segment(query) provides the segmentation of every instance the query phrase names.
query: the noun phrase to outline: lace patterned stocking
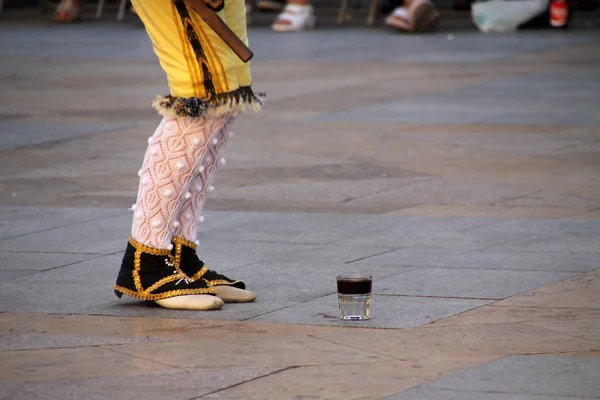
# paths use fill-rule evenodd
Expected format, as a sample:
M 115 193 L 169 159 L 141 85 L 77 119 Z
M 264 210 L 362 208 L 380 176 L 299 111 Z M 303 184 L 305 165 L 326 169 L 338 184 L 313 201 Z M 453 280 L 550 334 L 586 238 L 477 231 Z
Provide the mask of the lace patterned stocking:
M 219 166 L 226 161 L 222 157 L 224 148 L 226 147 L 229 135 L 228 130 L 230 123 L 225 123 L 220 130 L 216 131 L 208 143 L 205 155 L 200 161 L 195 171 L 195 176 L 190 186 L 189 190 L 184 196 L 185 200 L 180 209 L 178 215 L 178 219 L 174 222 L 175 228 L 173 237 L 182 237 L 190 241 L 195 242 L 197 238 L 198 224 L 204 219 L 201 215 L 202 210 L 207 198 L 207 193 L 212 190 L 212 182 Z
M 148 146 L 142 167 L 139 172 L 140 181 L 132 226 L 132 238 L 145 245 L 159 249 L 172 249 L 171 242 L 174 230 L 178 228 L 176 218 L 183 203 L 192 196 L 187 192 L 205 157 L 213 136 L 233 120 L 233 115 L 228 115 L 206 118 L 181 117 L 177 118 L 163 118 L 153 136 L 148 139 Z

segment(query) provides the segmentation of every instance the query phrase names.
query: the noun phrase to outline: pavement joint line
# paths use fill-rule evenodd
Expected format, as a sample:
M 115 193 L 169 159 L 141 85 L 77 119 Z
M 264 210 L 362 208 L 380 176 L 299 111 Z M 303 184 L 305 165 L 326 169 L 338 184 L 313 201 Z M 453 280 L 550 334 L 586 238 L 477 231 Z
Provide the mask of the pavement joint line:
M 549 307 L 541 305 L 532 306 L 520 305 L 509 305 L 497 304 L 502 301 L 506 299 L 502 299 L 495 303 L 486 305 L 487 306 L 506 308 L 529 308 L 536 309 L 559 310 L 568 310 L 591 311 L 599 311 L 600 313 L 600 308 L 578 307 Z M 519 296 L 520 294 L 512 296 L 513 297 Z M 509 299 L 512 297 L 510 297 L 506 298 Z
M 63 346 L 50 347 L 34 348 L 12 349 L 2 350 L 2 352 L 9 352 L 13 353 L 20 352 L 24 352 L 42 350 L 54 350 L 71 349 L 94 348 L 104 348 L 104 346 L 108 346 L 127 345 L 138 344 L 135 342 L 127 342 L 125 343 L 103 344 L 93 345 L 95 344 L 85 345 Z M 162 341 L 140 342 L 143 343 L 155 343 L 159 344 L 168 343 L 177 343 L 177 340 L 160 340 Z M 20 333 L 7 333 L 9 334 L 0 335 L 0 337 L 18 334 Z M 34 333 L 40 333 L 42 332 L 34 331 Z
M 123 130 L 126 130 L 125 127 L 118 127 L 119 128 L 114 128 L 95 132 L 91 132 L 87 134 L 74 138 L 69 138 L 53 140 L 35 144 L 18 145 L 10 148 L 6 150 L 36 149 L 40 149 L 45 148 L 49 146 L 55 146 L 59 144 L 69 142 L 72 140 L 84 139 L 90 136 L 108 133 L 111 133 Z M 126 127 L 128 129 L 135 127 L 134 125 L 130 127 Z
M 435 326 L 436 323 L 440 323 L 442 321 L 455 317 L 477 310 L 481 308 L 488 307 L 498 302 L 499 301 L 503 301 L 504 299 L 500 300 L 497 300 L 490 303 L 480 305 L 448 316 L 441 318 L 437 320 L 431 321 L 422 325 L 412 328 L 412 329 L 435 328 L 439 326 Z
M 363 257 L 353 260 L 344 262 L 345 265 L 364 260 L 374 257 L 390 253 L 391 252 L 392 252 L 403 249 L 404 248 L 400 247 L 398 248 L 394 248 L 384 251 L 380 253 L 375 254 L 368 256 Z
M 89 346 L 91 347 L 95 347 L 114 352 L 118 354 L 124 355 L 142 360 L 152 363 L 176 369 L 182 372 L 191 372 L 183 368 L 150 359 L 131 354 L 123 351 L 120 351 L 112 347 L 127 345 L 130 345 L 130 343 L 126 344 L 103 345 L 95 346 Z
M 514 238 L 498 243 L 492 244 L 494 245 L 485 246 L 480 248 L 481 250 L 485 250 L 492 249 L 499 246 L 515 242 L 531 237 L 538 235 L 536 234 L 531 233 L 529 234 L 525 234 L 524 236 L 520 236 L 516 238 Z
M 585 349 L 583 350 L 567 351 L 545 352 L 537 353 L 513 354 L 516 355 L 531 355 L 535 356 L 536 355 L 553 355 L 564 354 L 568 356 L 569 355 L 583 353 L 600 353 L 600 350 L 596 349 L 587 350 Z M 592 340 L 598 340 L 596 339 L 590 339 Z M 573 335 L 568 335 L 571 336 Z
M 572 338 L 598 342 L 600 343 L 600 338 L 596 338 L 590 337 L 590 338 L 583 336 L 576 335 L 569 333 L 562 332 L 563 335 L 567 336 Z M 541 327 L 533 325 L 530 325 L 530 324 L 526 322 L 522 322 L 523 325 L 532 326 L 537 328 L 540 329 L 552 332 L 556 331 L 554 329 Z M 596 349 L 585 349 L 583 350 L 577 350 L 582 352 L 599 351 Z M 571 353 L 574 351 L 562 351 L 560 352 L 556 352 L 559 353 Z M 533 351 L 532 355 L 537 355 Z M 551 354 L 553 353 L 548 353 Z
M 482 390 L 463 388 L 459 389 L 451 388 L 437 388 L 436 386 L 435 390 L 444 391 L 456 391 L 460 392 L 463 391 L 475 393 L 496 394 L 522 395 L 535 396 L 539 396 L 543 400 L 552 400 L 552 398 L 558 398 L 581 399 L 600 399 L 600 397 L 581 396 L 573 395 L 569 395 L 565 394 L 557 395 L 550 393 L 535 393 L 516 391 L 506 391 L 486 390 Z
M 86 307 L 82 309 L 64 314 L 59 313 L 55 312 L 43 314 L 46 315 L 60 316 L 69 315 L 86 316 L 105 317 L 118 317 L 120 316 L 103 313 L 97 312 L 86 312 L 89 308 L 94 309 L 101 306 L 118 305 L 123 303 L 121 299 L 115 300 L 106 302 L 93 306 Z M 178 317 L 161 316 L 159 317 L 149 316 L 145 318 L 160 318 L 175 319 Z M 134 316 L 122 316 L 125 318 L 131 318 Z M 138 299 L 131 299 L 136 300 L 143 301 Z M 34 314 L 37 312 L 33 312 Z
M 571 255 L 592 254 L 600 254 L 600 252 L 593 252 L 571 251 L 562 251 L 544 250 L 543 253 L 550 254 L 567 254 Z M 510 251 L 511 253 L 528 254 L 538 254 L 543 251 L 537 250 L 527 250 L 511 249 Z M 507 252 L 504 250 L 492 250 L 493 251 L 501 253 Z M 488 250 L 488 248 L 475 250 L 477 251 Z M 599 261 L 599 269 L 600 267 L 600 259 Z M 468 249 L 460 249 L 463 250 L 470 250 Z M 536 234 L 531 234 L 534 235 Z
M 307 300 L 295 303 L 290 305 L 275 309 L 255 315 L 251 317 L 245 318 L 240 319 L 239 321 L 244 321 L 257 322 L 255 321 L 251 321 L 255 318 L 256 318 L 275 312 L 300 305 L 309 302 L 329 296 L 330 296 L 337 293 L 337 291 L 333 291 L 335 292 L 327 293 L 327 294 L 311 298 Z
M 479 225 L 474 225 L 476 226 L 469 227 L 462 229 L 457 230 L 458 233 L 468 232 L 468 231 L 481 228 L 483 227 L 487 227 L 503 223 L 506 220 L 503 218 L 493 218 L 493 219 L 483 222 Z
M 289 367 L 282 368 L 275 371 L 272 371 L 257 377 L 252 378 L 241 382 L 238 382 L 232 385 L 212 391 L 203 395 L 194 397 L 187 400 L 197 400 L 213 394 L 215 394 L 241 385 L 247 383 L 274 375 L 290 370 L 300 368 L 303 366 L 287 366 Z
M 110 255 L 98 255 L 97 257 L 93 257 L 85 260 L 77 261 L 62 265 L 47 269 L 43 270 L 33 270 L 31 271 L 37 271 L 33 273 L 26 276 L 28 277 L 33 276 L 35 276 L 34 275 L 51 271 L 65 267 L 72 266 L 78 264 L 87 262 L 109 256 Z M 56 281 L 54 282 L 58 282 L 60 281 Z M 20 278 L 15 278 L 18 279 Z
M 411 183 L 403 183 L 405 184 L 400 184 L 397 186 L 387 188 L 379 191 L 375 191 L 354 197 L 348 198 L 343 200 L 338 203 L 343 204 L 344 204 L 352 202 L 352 201 L 362 199 L 371 196 L 381 194 L 403 188 L 411 185 L 409 184 Z M 416 205 L 410 205 L 403 207 L 399 208 L 399 211 L 400 210 L 413 207 Z
M 471 300 L 480 300 L 499 301 L 507 298 L 488 298 L 470 297 L 448 296 L 421 295 L 397 294 L 393 294 L 375 293 L 375 292 L 371 294 L 375 296 L 392 297 L 398 297 L 421 298 L 425 298 L 448 299 Z
M 488 268 L 466 267 L 454 266 L 434 265 L 420 265 L 400 264 L 402 265 L 394 264 L 379 264 L 382 266 L 387 266 L 403 268 L 419 269 L 424 268 L 434 268 L 439 269 L 460 270 L 485 271 L 504 271 L 527 272 L 540 272 L 557 273 L 570 274 L 576 276 L 584 274 L 593 271 L 595 269 L 589 270 L 590 269 L 573 271 L 574 270 L 557 270 L 537 269 L 503 268 Z M 568 277 L 564 279 L 569 279 Z

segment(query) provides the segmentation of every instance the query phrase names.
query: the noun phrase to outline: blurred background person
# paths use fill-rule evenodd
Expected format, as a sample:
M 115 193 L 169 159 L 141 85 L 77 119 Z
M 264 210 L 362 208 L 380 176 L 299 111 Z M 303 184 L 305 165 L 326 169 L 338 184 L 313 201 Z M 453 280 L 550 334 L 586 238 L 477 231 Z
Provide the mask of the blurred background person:
M 247 20 L 251 21 L 252 13 L 255 7 L 258 11 L 273 12 L 281 11 L 271 25 L 272 30 L 276 32 L 298 32 L 308 30 L 313 28 L 316 22 L 316 18 L 313 5 L 310 0 L 288 0 L 283 4 L 275 0 L 258 0 L 254 8 L 252 0 L 246 0 L 246 6 Z M 401 6 L 395 7 L 385 20 L 385 25 L 396 29 L 403 32 L 425 32 L 432 31 L 436 28 L 439 21 L 439 14 L 433 3 L 429 0 L 404 0 Z

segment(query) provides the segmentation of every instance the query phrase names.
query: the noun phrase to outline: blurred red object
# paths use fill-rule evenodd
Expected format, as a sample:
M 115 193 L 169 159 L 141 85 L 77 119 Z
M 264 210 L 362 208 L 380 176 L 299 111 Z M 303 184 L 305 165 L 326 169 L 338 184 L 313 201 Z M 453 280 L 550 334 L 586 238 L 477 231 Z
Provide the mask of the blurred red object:
M 566 0 L 551 0 L 549 13 L 550 15 L 550 25 L 555 28 L 560 28 L 565 29 L 568 27 L 569 17 L 569 6 Z

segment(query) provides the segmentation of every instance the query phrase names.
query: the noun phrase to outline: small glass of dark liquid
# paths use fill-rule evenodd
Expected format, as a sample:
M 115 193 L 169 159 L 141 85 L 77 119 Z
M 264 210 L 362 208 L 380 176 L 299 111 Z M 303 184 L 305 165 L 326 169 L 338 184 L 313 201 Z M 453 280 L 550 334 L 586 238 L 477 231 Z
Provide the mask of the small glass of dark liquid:
M 368 275 L 354 274 L 342 274 L 337 277 L 337 284 L 339 308 L 339 317 L 343 320 L 367 320 L 370 316 L 370 305 L 372 285 L 372 276 Z

